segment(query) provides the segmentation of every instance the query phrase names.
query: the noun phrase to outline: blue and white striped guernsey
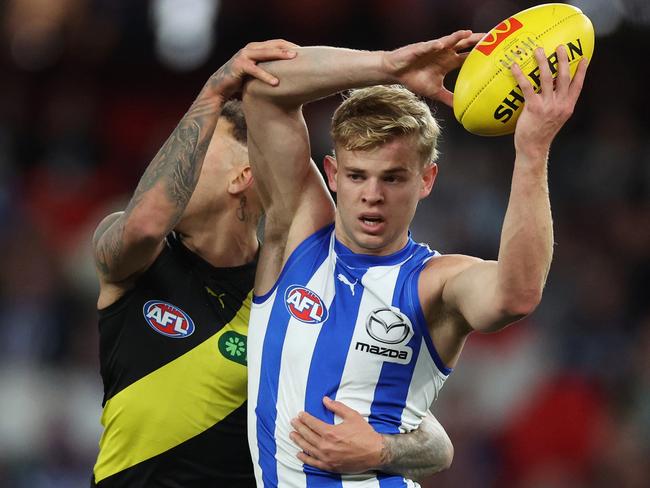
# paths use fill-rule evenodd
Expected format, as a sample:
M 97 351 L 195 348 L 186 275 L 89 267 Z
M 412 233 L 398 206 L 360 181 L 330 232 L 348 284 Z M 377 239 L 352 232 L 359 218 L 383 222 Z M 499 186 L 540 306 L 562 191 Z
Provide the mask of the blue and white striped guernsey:
M 300 244 L 287 261 L 274 288 L 265 295 L 253 297 L 248 340 L 249 395 L 248 416 L 248 434 L 258 486 L 287 488 L 320 487 L 416 487 L 416 483 L 398 476 L 381 474 L 341 475 L 329 473 L 302 464 L 296 456 L 299 449 L 289 438 L 291 420 L 303 409 L 327 423 L 341 422 L 322 403 L 323 395 L 338 400 L 361 413 L 379 433 L 402 433 L 417 428 L 450 372 L 438 357 L 429 335 L 418 297 L 418 277 L 425 263 L 438 253 L 410 239 L 402 250 L 387 256 L 356 255 L 334 238 L 334 226 L 330 225 L 313 234 Z

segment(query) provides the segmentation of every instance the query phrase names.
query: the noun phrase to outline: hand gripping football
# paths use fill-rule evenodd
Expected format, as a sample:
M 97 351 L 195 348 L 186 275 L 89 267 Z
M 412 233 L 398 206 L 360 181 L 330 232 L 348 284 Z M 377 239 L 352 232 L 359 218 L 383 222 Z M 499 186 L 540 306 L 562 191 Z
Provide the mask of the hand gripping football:
M 568 4 L 551 3 L 536 6 L 522 11 L 505 20 L 489 31 L 471 51 L 460 70 L 455 86 L 453 106 L 455 117 L 469 132 L 484 136 L 497 136 L 513 133 L 524 102 L 524 96 L 510 70 L 513 63 L 517 62 L 534 87 L 539 90 L 539 68 L 533 54 L 536 47 L 543 47 L 553 75 L 557 75 L 557 55 L 554 50 L 560 45 L 565 45 L 570 63 L 570 71 L 572 78 L 582 57 L 591 58 L 594 48 L 594 33 L 591 21 L 577 8 Z

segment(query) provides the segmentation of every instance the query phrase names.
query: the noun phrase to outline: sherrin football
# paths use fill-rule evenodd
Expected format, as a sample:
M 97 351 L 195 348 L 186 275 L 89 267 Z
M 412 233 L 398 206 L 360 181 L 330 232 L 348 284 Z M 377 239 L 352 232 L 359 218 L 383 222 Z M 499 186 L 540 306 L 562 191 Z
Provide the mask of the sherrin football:
M 517 62 L 534 87 L 539 90 L 539 68 L 534 56 L 534 51 L 538 46 L 543 48 L 555 78 L 558 64 L 556 49 L 560 44 L 566 46 L 570 65 L 570 71 L 572 78 L 582 57 L 592 58 L 594 47 L 594 31 L 591 21 L 577 8 L 568 4 L 551 3 L 536 6 L 522 11 L 508 18 L 489 31 L 471 51 L 460 70 L 454 89 L 453 109 L 456 119 L 471 133 L 484 136 L 497 136 L 513 133 L 524 102 L 524 96 L 510 70 L 513 63 Z

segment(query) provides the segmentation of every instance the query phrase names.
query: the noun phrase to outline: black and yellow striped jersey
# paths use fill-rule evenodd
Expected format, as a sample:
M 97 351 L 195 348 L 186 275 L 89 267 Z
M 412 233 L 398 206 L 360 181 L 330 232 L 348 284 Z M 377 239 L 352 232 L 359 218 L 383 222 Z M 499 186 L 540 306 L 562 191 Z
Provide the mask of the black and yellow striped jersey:
M 104 385 L 102 424 L 104 428 L 91 484 L 100 488 L 177 487 L 255 487 L 253 472 L 246 436 L 246 339 L 255 268 L 255 262 L 236 268 L 215 268 L 185 247 L 175 235 L 170 235 L 162 252 L 153 264 L 138 280 L 134 288 L 112 305 L 99 311 L 100 351 L 100 370 Z

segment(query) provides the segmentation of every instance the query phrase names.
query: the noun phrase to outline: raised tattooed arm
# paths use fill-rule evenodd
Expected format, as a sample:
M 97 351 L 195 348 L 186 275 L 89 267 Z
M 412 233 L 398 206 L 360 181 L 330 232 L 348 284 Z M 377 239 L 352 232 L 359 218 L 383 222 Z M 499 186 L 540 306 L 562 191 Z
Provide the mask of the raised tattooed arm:
M 356 473 L 374 470 L 397 474 L 413 480 L 418 480 L 448 468 L 451 464 L 453 456 L 453 447 L 447 434 L 435 417 L 429 412 L 416 430 L 406 434 L 384 435 L 377 433 L 359 413 L 342 403 L 325 397 L 322 401 L 326 407 L 342 420 L 336 425 L 328 424 L 305 412 L 301 412 L 292 422 L 294 430 L 289 437 L 303 450 L 297 454 L 302 462 L 323 470 L 344 473 Z
M 147 268 L 159 253 L 165 236 L 172 230 L 181 217 L 195 188 L 208 147 L 224 102 L 240 89 L 244 78 L 249 75 L 271 85 L 277 85 L 279 80 L 255 64 L 260 61 L 275 59 L 287 59 L 295 55 L 289 49 L 296 46 L 281 39 L 262 43 L 251 43 L 241 50 L 209 78 L 194 102 L 146 169 L 125 211 L 109 215 L 98 226 L 93 239 L 96 265 L 102 283 L 120 283 Z

